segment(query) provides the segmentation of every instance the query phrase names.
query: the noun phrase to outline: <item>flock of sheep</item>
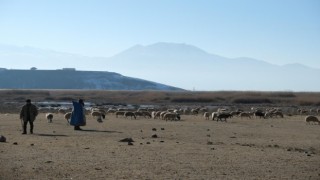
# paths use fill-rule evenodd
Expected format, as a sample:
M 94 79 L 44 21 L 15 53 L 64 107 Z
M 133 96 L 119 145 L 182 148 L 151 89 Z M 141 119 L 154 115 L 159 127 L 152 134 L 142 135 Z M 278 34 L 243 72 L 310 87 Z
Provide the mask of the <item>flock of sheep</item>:
M 236 117 L 247 118 L 265 118 L 263 119 L 272 118 L 283 118 L 284 114 L 280 108 L 266 108 L 264 111 L 260 108 L 251 107 L 250 111 L 244 111 L 240 109 L 236 109 L 235 111 L 231 111 L 226 108 L 219 108 L 215 111 L 209 111 L 208 108 L 199 107 L 191 109 L 178 109 L 180 108 L 172 109 L 166 109 L 158 110 L 154 108 L 140 108 L 138 109 L 120 108 L 111 107 L 109 108 L 94 107 L 86 110 L 86 115 L 90 115 L 96 119 L 100 124 L 105 119 L 106 115 L 115 115 L 116 118 L 120 117 L 133 119 L 142 118 L 149 118 L 166 120 L 177 121 L 181 119 L 181 114 L 186 115 L 203 115 L 204 119 L 209 120 L 209 119 L 214 120 L 227 122 L 228 118 Z M 318 119 L 314 114 L 320 114 L 320 109 L 312 109 L 308 110 L 304 109 L 298 109 L 296 114 L 306 115 L 305 120 L 308 123 L 315 123 L 320 124 Z M 58 109 L 57 113 L 63 114 L 69 124 L 71 116 L 72 112 L 72 109 Z M 46 113 L 46 118 L 50 124 L 53 120 L 53 113 Z M 292 114 L 286 114 L 289 116 Z

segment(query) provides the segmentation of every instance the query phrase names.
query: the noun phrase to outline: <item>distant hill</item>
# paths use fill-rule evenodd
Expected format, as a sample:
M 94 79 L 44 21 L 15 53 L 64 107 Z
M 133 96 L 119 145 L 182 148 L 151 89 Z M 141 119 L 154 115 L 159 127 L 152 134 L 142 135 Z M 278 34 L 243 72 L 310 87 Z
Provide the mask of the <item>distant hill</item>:
M 185 89 L 206 90 L 242 90 L 279 91 L 320 91 L 320 84 L 317 83 L 320 76 L 320 69 L 311 68 L 300 64 L 276 65 L 263 61 L 245 57 L 239 58 L 228 58 L 208 53 L 194 46 L 186 44 L 166 43 L 158 43 L 147 46 L 143 46 L 137 45 L 108 59 L 108 66 L 116 72 L 123 73 L 122 63 L 132 68 L 125 70 L 126 74 L 132 76 L 133 74 L 137 77 L 144 76 L 162 83 L 174 84 Z M 144 71 L 138 72 L 135 70 L 143 67 Z
M 75 69 L 53 70 L 12 70 L 0 69 L 0 88 L 3 89 L 92 89 L 115 90 L 160 90 L 173 91 L 182 90 L 182 89 L 153 82 L 135 78 L 123 76 L 121 74 L 110 72 L 88 71 L 76 71 Z

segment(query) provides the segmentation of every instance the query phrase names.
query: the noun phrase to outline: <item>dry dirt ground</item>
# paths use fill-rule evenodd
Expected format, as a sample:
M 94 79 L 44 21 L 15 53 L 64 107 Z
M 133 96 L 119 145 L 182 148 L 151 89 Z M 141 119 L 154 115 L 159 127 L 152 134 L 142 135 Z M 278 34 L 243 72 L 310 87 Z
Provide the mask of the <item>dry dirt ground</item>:
M 74 131 L 72 126 L 68 126 L 62 115 L 54 114 L 53 123 L 48 123 L 44 114 L 39 114 L 35 124 L 34 134 L 21 135 L 21 124 L 17 114 L 0 114 L 0 134 L 7 138 L 7 143 L 0 143 L 0 180 L 37 179 L 170 179 L 284 179 L 299 179 L 304 180 L 309 179 L 320 180 L 320 125 L 307 125 L 304 121 L 302 116 L 289 117 L 274 119 L 248 119 L 234 118 L 225 123 L 203 119 L 201 116 L 182 115 L 182 121 L 169 121 L 139 118 L 135 120 L 119 118 L 109 114 L 103 123 L 99 123 L 91 117 L 87 115 L 87 126 L 83 127 L 84 131 Z M 118 141 L 125 138 L 130 138 L 134 140 L 133 145 Z M 159 138 L 151 138 L 155 133 Z

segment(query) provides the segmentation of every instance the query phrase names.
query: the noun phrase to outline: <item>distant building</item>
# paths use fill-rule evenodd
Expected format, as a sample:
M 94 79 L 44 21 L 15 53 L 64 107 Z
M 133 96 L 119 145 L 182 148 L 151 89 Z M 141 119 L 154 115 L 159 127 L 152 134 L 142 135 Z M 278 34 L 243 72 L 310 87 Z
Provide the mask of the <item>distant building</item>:
M 76 69 L 74 68 L 62 68 L 62 70 L 67 71 L 76 71 Z
M 37 68 L 35 67 L 31 67 L 30 70 L 37 70 Z

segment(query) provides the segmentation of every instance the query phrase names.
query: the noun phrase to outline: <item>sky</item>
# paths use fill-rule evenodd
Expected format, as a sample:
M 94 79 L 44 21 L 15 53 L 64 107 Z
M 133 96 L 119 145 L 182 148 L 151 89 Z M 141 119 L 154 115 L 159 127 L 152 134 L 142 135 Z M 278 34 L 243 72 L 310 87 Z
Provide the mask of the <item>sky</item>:
M 242 57 L 250 57 L 276 64 L 300 63 L 313 67 L 320 68 L 320 0 L 205 0 L 27 0 L 0 0 L 0 44 L 6 44 L 20 46 L 26 46 L 97 57 L 110 57 L 137 44 L 147 45 L 159 42 L 185 43 L 199 47 L 207 52 L 231 58 Z

